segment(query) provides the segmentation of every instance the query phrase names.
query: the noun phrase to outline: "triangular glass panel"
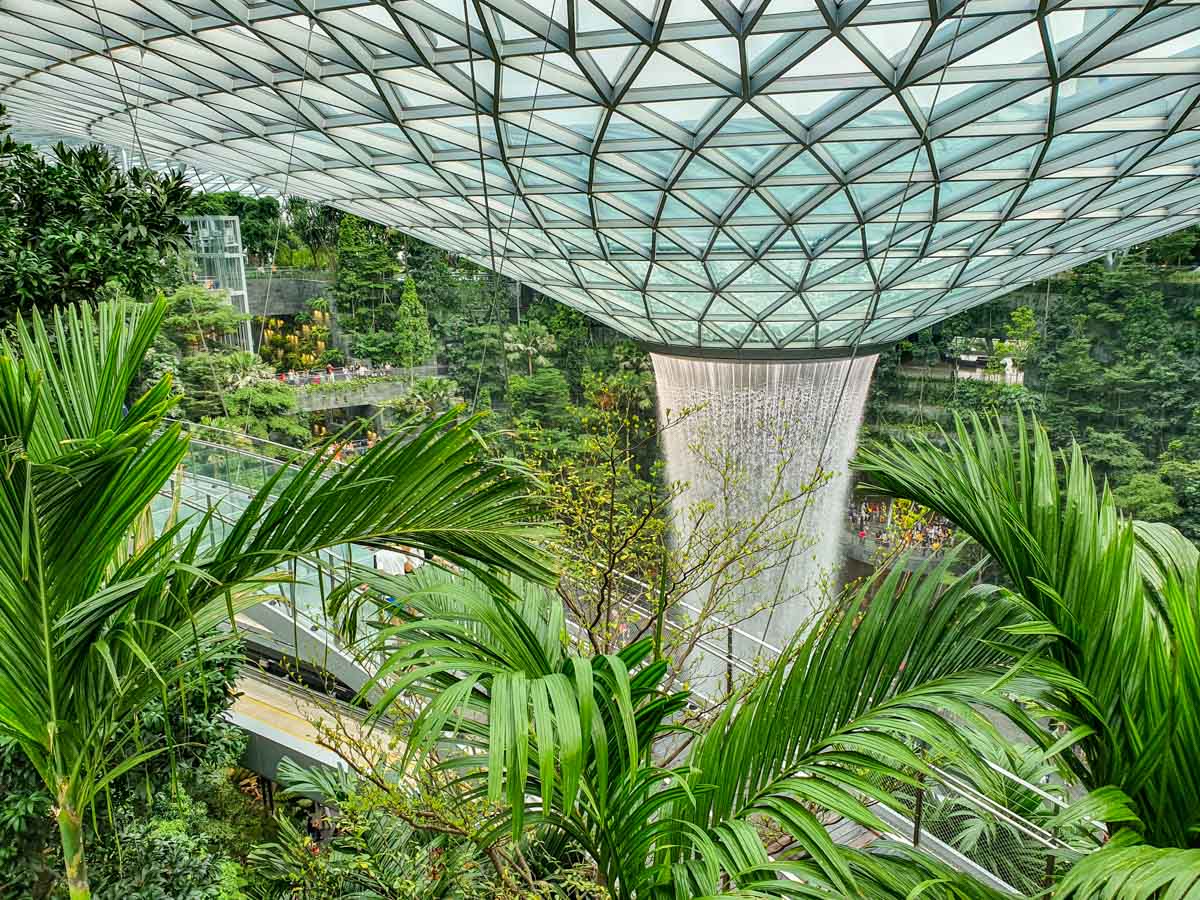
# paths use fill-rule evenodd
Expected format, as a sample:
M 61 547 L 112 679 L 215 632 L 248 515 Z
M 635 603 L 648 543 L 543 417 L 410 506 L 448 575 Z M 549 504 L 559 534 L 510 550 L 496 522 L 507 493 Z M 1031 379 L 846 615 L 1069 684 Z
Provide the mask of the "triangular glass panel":
M 734 272 L 745 264 L 739 260 L 708 260 L 706 266 L 715 285 L 721 284 Z
M 660 231 L 658 234 L 655 246 L 655 251 L 656 257 L 686 255 L 689 251 L 666 236 Z
M 687 165 L 681 177 L 681 182 L 699 179 L 717 179 L 728 180 L 728 173 L 707 161 L 702 157 L 696 154 Z
M 757 173 L 764 163 L 775 156 L 779 149 L 778 145 L 758 143 L 735 148 L 724 148 L 721 152 L 731 161 L 752 175 Z M 781 132 L 777 132 L 778 138 L 778 144 L 790 143 L 791 139 Z
M 801 284 L 809 265 L 809 261 L 804 258 L 796 258 L 782 257 L 780 258 L 769 258 L 769 264 L 773 269 L 787 284 L 793 288 Z
M 800 61 L 787 70 L 784 77 L 797 76 L 806 77 L 869 74 L 869 70 L 859 57 L 837 37 L 831 37 L 808 54 Z
M 693 292 L 680 292 L 671 292 L 670 296 L 673 303 L 687 312 L 692 316 L 697 318 L 703 315 L 713 295 L 709 293 Z
M 776 289 L 782 289 L 787 286 L 777 278 L 767 269 L 760 265 L 754 264 L 738 275 L 729 286 L 734 288 L 757 287 L 768 287 Z
M 1044 51 L 1038 24 L 1030 22 L 999 39 L 988 43 L 978 50 L 953 63 L 951 67 L 996 66 L 1006 66 L 1029 62 L 1040 62 L 1044 64 Z M 1007 19 L 1023 20 L 1020 16 L 997 17 L 996 20 Z
M 606 195 L 614 200 L 624 201 L 648 216 L 653 216 L 657 214 L 663 192 L 657 191 L 626 191 L 610 193 Z
M 661 136 L 628 117 L 618 112 L 613 114 L 610 118 L 604 133 L 604 141 L 614 141 L 637 140 L 653 138 L 661 138 Z
M 796 226 L 810 247 L 815 248 L 831 237 L 837 231 L 844 227 L 837 223 L 820 224 L 800 223 Z
M 683 99 L 640 104 L 649 111 L 695 134 L 709 120 L 709 114 L 717 102 L 711 99 L 689 100 Z M 636 111 L 631 111 L 630 115 L 636 116 Z
M 820 187 L 805 185 L 787 185 L 765 188 L 766 192 L 789 212 L 793 212 L 819 192 Z
M 865 183 L 860 182 L 851 184 L 849 189 L 860 212 L 865 215 L 884 200 L 901 192 L 904 186 L 899 184 L 877 183 Z
M 670 175 L 676 162 L 682 154 L 682 150 L 651 150 L 649 151 L 636 151 L 623 154 L 625 160 L 646 169 L 654 174 L 665 178 Z
M 708 22 L 714 19 L 712 11 L 700 0 L 672 0 L 667 16 L 667 23 L 696 22 Z
M 649 283 L 651 288 L 666 288 L 695 286 L 693 282 L 667 266 L 661 265 L 655 265 L 651 270 Z M 662 250 L 662 239 L 660 235 L 658 250 Z
M 616 47 L 596 48 L 586 51 L 591 59 L 610 83 L 615 83 L 618 79 L 628 61 L 632 56 L 637 47 L 630 46 L 628 47 Z
M 681 239 L 686 242 L 698 252 L 702 252 L 711 239 L 714 228 L 708 227 L 683 227 L 681 228 L 673 228 L 672 233 L 676 235 Z
M 907 56 L 907 52 L 920 31 L 928 26 L 923 23 L 911 22 L 893 22 L 886 25 L 862 26 L 856 29 L 859 34 L 867 39 L 880 54 L 894 64 L 898 64 Z
M 576 6 L 576 27 L 579 32 L 600 31 L 612 30 L 615 25 L 620 25 L 607 12 L 604 8 L 588 0 L 575 0 Z
M 652 88 L 661 90 L 665 87 L 680 87 L 707 84 L 707 79 L 682 65 L 662 52 L 654 52 L 634 80 L 631 89 Z
M 729 300 L 723 295 L 718 295 L 709 307 L 705 314 L 705 320 L 738 320 L 743 319 L 747 316 L 747 312 L 731 304 Z
M 748 196 L 744 199 L 734 214 L 734 219 L 756 218 L 767 217 L 773 220 L 779 219 L 774 211 L 753 191 Z
M 570 108 L 538 110 L 535 115 L 535 123 L 532 127 L 536 130 L 536 118 L 543 118 L 561 127 L 574 132 L 590 140 L 594 138 L 602 111 L 601 107 L 568 107 Z
M 723 213 L 733 198 L 738 193 L 738 189 L 706 188 L 689 190 L 689 196 L 700 203 L 706 208 L 719 215 Z
M 867 141 L 829 141 L 821 142 L 819 146 L 832 158 L 834 162 L 844 170 L 848 170 L 871 157 L 886 151 L 891 146 L 885 141 Z
M 739 41 L 733 37 L 688 41 L 688 47 L 699 52 L 734 75 L 740 75 L 741 70 Z
M 736 230 L 736 235 L 756 252 L 761 249 L 762 244 L 772 235 L 775 230 L 775 226 L 739 226 Z
M 810 211 L 808 215 L 835 215 L 849 220 L 853 219 L 853 212 L 849 200 L 844 191 L 839 190 L 828 197 Z

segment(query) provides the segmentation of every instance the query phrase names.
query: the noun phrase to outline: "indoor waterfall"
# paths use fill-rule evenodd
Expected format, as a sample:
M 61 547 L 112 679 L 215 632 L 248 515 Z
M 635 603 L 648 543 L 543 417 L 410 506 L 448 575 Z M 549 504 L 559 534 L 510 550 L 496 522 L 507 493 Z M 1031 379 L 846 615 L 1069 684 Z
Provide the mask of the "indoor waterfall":
M 837 580 L 841 540 L 847 518 L 848 464 L 853 454 L 876 356 L 808 361 L 734 361 L 655 354 L 653 358 L 668 482 L 681 485 L 672 513 L 675 548 L 697 554 L 720 535 L 749 534 L 747 543 L 756 548 L 757 564 L 749 571 L 735 567 L 719 576 L 737 582 L 728 587 L 724 607 L 748 618 L 739 628 L 779 648 L 823 606 Z M 735 658 L 751 659 L 763 649 L 751 637 L 731 631 L 712 639 L 724 649 L 729 636 Z M 708 584 L 691 593 L 690 606 L 703 609 Z M 693 676 L 716 676 L 711 663 L 702 663 Z M 773 536 L 795 536 L 782 546 Z

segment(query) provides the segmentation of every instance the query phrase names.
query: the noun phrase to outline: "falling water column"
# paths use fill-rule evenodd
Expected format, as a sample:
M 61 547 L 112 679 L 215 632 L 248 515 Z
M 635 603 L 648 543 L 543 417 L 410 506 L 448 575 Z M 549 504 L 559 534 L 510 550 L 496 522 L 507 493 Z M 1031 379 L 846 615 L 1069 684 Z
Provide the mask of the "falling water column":
M 675 543 L 685 542 L 699 510 L 706 510 L 708 524 L 723 515 L 731 523 L 749 521 L 784 491 L 804 499 L 789 507 L 789 520 L 800 534 L 793 551 L 760 561 L 761 571 L 738 587 L 738 608 L 745 613 L 762 606 L 766 598 L 779 598 L 772 610 L 759 612 L 740 627 L 779 647 L 805 626 L 826 603 L 840 564 L 840 540 L 845 527 L 849 461 L 853 455 L 876 356 L 808 361 L 770 362 L 731 361 L 653 354 L 668 481 L 684 486 L 674 504 Z M 747 637 L 734 639 L 734 656 L 751 659 L 761 648 Z

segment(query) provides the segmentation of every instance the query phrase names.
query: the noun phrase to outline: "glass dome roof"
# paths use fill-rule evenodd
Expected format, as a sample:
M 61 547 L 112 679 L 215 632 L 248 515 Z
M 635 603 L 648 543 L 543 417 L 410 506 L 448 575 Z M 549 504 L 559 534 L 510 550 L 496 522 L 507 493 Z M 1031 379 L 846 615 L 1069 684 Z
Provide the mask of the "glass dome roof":
M 330 0 L 309 6 L 289 0 L 4 0 L 0 5 L 0 96 L 16 125 L 122 145 L 272 190 L 327 201 L 475 259 L 651 344 L 748 355 L 795 354 L 885 343 L 1037 278 L 1200 220 L 1200 4 L 1105 0 L 534 0 Z

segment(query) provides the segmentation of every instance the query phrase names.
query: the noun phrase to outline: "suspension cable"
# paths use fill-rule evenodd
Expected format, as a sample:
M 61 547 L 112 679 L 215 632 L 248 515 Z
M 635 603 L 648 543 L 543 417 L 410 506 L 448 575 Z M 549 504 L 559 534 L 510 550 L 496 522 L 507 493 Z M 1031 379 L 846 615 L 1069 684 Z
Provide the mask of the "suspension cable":
M 834 411 L 824 432 L 820 451 L 817 456 L 815 476 L 824 476 L 824 461 L 833 427 L 841 408 L 850 377 L 856 363 L 861 341 L 878 305 L 882 285 L 877 291 L 855 335 L 850 356 L 846 358 L 845 371 L 834 406 Z M 922 148 L 929 145 L 929 120 L 926 120 L 922 144 L 914 152 L 913 161 L 898 207 L 880 266 L 880 280 L 883 273 L 915 173 Z M 969 0 L 963 0 L 949 46 L 945 63 L 941 68 L 930 108 L 930 120 L 933 115 L 961 30 Z M 792 557 L 789 553 L 778 581 L 775 598 L 778 602 Z M 805 501 L 796 520 L 797 537 L 811 503 Z M 770 608 L 764 631 L 764 637 L 769 629 L 777 603 Z
M 501 252 L 498 274 L 502 274 L 502 269 L 506 259 L 506 252 L 513 226 L 516 201 L 520 190 L 532 127 L 543 77 L 544 66 L 549 46 L 549 38 L 554 25 L 554 18 L 558 0 L 552 0 L 552 3 L 535 81 L 534 90 L 519 163 L 517 167 L 517 177 L 514 181 L 514 189 L 508 217 L 508 225 L 504 232 L 504 245 Z M 519 321 L 520 300 L 518 296 L 517 308 Z M 497 108 L 496 122 L 498 126 L 500 122 Z
M 271 260 L 264 297 L 262 318 L 265 324 L 268 312 L 276 258 L 287 200 L 290 175 L 294 162 L 295 147 L 299 126 L 299 119 L 303 114 L 301 108 L 308 76 L 308 67 L 311 60 L 311 47 L 315 21 L 312 16 L 307 16 L 308 28 L 304 59 L 295 110 L 297 118 L 293 123 L 293 128 L 290 140 L 281 197 L 272 249 Z M 260 349 L 264 327 L 260 327 L 257 342 L 252 337 L 250 350 L 257 356 Z M 247 291 L 247 312 L 249 307 Z M 253 325 L 251 321 L 251 331 L 253 336 Z
M 482 139 L 481 120 L 467 0 L 463 0 L 463 19 L 470 72 L 481 176 L 484 195 L 484 215 L 491 265 L 493 286 L 489 314 L 497 326 L 500 340 L 500 351 L 503 360 L 504 341 L 498 313 L 498 289 L 512 228 L 515 206 L 520 189 L 531 129 L 542 82 L 545 60 L 548 51 L 550 35 L 554 25 L 554 13 L 557 7 L 557 0 L 553 0 L 542 48 L 520 161 L 516 168 L 507 226 L 504 230 L 504 244 L 499 261 L 496 256 L 494 228 L 491 215 L 490 198 Z M 481 388 L 483 365 L 486 355 L 486 343 L 480 349 L 475 389 L 472 400 L 472 412 L 477 408 Z M 493 117 L 498 143 L 503 141 L 502 121 L 499 112 L 500 92 L 493 99 L 495 106 Z M 520 298 L 518 293 L 517 314 L 519 320 Z M 492 65 L 500 66 L 498 60 Z
M 148 168 L 149 164 L 143 147 L 133 111 L 128 99 L 125 88 L 113 55 L 106 28 L 102 21 L 96 0 L 91 0 L 91 5 L 95 14 L 96 22 L 101 31 L 105 49 L 105 54 L 108 58 L 129 120 L 138 151 L 142 159 L 142 168 Z

